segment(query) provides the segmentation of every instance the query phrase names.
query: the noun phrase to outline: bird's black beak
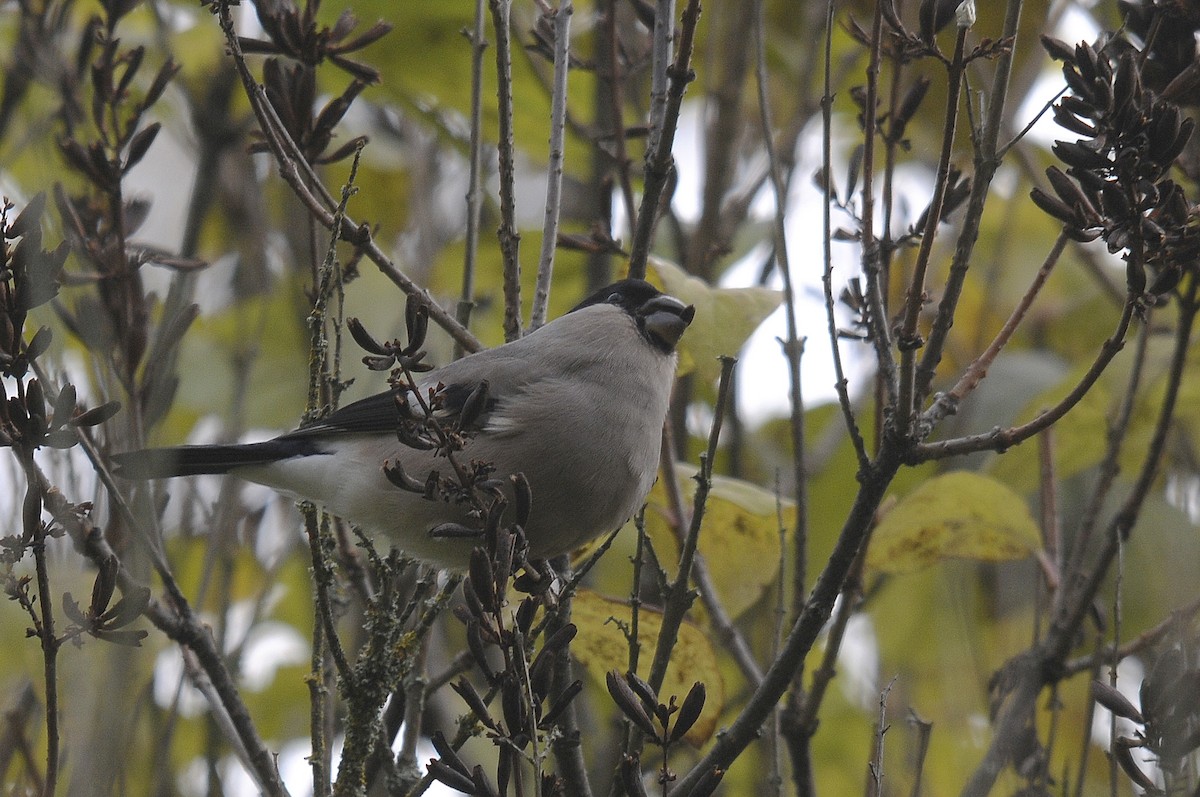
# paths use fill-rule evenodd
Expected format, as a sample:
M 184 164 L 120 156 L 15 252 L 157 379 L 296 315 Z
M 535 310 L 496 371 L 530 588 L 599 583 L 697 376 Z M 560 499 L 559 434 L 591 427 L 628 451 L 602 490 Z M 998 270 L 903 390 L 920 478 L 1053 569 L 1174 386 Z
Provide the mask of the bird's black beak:
M 695 312 L 694 306 L 684 304 L 673 297 L 661 294 L 646 302 L 639 311 L 646 334 L 659 348 L 668 353 L 672 352 L 693 319 Z

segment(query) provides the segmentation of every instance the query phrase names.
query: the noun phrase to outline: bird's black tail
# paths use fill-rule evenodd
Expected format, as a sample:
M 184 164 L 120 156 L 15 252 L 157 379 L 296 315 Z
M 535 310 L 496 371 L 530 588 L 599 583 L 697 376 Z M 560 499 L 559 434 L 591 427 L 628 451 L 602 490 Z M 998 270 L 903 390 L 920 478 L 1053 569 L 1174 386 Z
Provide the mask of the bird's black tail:
M 311 440 L 281 438 L 257 443 L 243 444 L 185 446 L 132 451 L 113 455 L 116 475 L 129 479 L 150 479 L 207 474 L 224 474 L 235 468 L 267 464 L 292 457 L 318 453 Z

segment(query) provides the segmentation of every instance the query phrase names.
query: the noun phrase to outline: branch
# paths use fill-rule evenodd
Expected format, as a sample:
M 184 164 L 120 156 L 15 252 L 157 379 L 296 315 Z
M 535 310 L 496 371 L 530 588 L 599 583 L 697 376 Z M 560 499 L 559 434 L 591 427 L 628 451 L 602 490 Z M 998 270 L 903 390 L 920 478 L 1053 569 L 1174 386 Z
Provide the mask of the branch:
M 987 117 L 976 147 L 972 185 L 948 278 L 916 375 L 914 404 L 919 405 L 927 395 L 945 346 L 969 268 L 974 246 L 978 238 L 984 207 L 990 192 L 990 185 L 1000 162 L 997 152 L 998 140 L 1003 123 L 1023 0 L 1008 0 L 1002 37 L 1013 41 L 1012 47 L 1002 52 L 997 61 L 990 92 Z
M 878 506 L 901 464 L 900 452 L 886 440 L 877 460 L 863 475 L 860 489 L 836 543 L 802 613 L 790 631 L 779 653 L 765 674 L 762 685 L 754 691 L 738 715 L 710 749 L 676 785 L 679 794 L 686 794 L 713 771 L 727 769 L 746 747 L 758 738 L 761 727 L 791 683 L 793 673 L 811 649 L 830 615 L 836 598 L 871 527 Z
M 689 0 L 682 15 L 679 45 L 675 60 L 665 71 L 669 82 L 661 124 L 652 133 L 653 146 L 647 151 L 643 195 L 633 235 L 628 276 L 632 278 L 644 278 L 661 199 L 674 167 L 672 151 L 685 89 L 695 76 L 690 64 L 701 7 L 701 0 Z M 659 27 L 656 21 L 656 36 Z
M 893 420 L 902 436 L 909 437 L 914 433 L 916 406 L 915 384 L 916 376 L 916 350 L 922 345 L 918 332 L 918 323 L 925 299 L 925 282 L 934 239 L 943 214 L 943 207 L 950 179 L 951 158 L 957 126 L 959 100 L 965 67 L 964 50 L 968 27 L 961 24 L 957 30 L 954 54 L 948 69 L 949 74 L 942 145 L 934 185 L 934 193 L 927 211 L 925 228 L 922 234 L 911 282 L 905 302 L 902 326 L 897 339 L 900 352 L 899 394 Z
M 567 88 L 569 68 L 570 36 L 570 24 L 574 9 L 571 0 L 563 0 L 557 10 L 551 13 L 554 29 L 554 77 L 551 102 L 549 161 L 543 238 L 534 297 L 531 310 L 530 329 L 535 329 L 545 324 L 549 298 L 561 207 L 561 194 L 563 171 L 565 123 L 567 108 Z
M 911 461 L 920 462 L 987 450 L 1003 451 L 1044 430 L 1061 418 L 1082 399 L 1095 383 L 1118 352 L 1123 348 L 1125 336 L 1132 318 L 1134 303 L 1131 299 L 1126 305 L 1115 331 L 1105 342 L 1092 365 L 1072 391 L 1057 404 L 1023 425 L 937 442 L 917 445 L 911 452 Z
M 476 0 L 474 27 L 470 34 L 472 74 L 469 156 L 469 184 L 466 196 L 467 216 L 462 291 L 456 314 L 456 320 L 466 328 L 474 300 L 474 284 L 483 201 L 482 180 L 482 84 L 483 58 L 487 45 L 485 37 L 484 16 L 486 0 Z
M 217 4 L 218 19 L 248 99 L 266 141 L 274 156 L 282 177 L 314 218 L 327 229 L 334 230 L 336 204 L 279 120 L 273 108 L 248 68 L 237 37 L 229 10 L 229 0 L 221 0 Z M 375 241 L 368 226 L 356 223 L 345 216 L 338 232 L 340 238 L 355 245 L 395 284 L 405 293 L 419 299 L 428 309 L 430 318 L 441 327 L 465 350 L 473 352 L 482 349 L 482 344 L 422 288 L 396 267 Z
M 503 280 L 505 304 L 504 329 L 506 341 L 512 341 L 522 336 L 519 249 L 520 237 L 515 220 L 515 147 L 513 129 L 512 69 L 510 27 L 512 0 L 489 0 L 496 36 L 496 50 L 498 110 L 499 121 L 498 140 L 501 221 L 497 232 L 504 266 Z
M 929 428 L 956 411 L 962 400 L 974 390 L 986 376 L 992 363 L 1020 325 L 1059 260 L 1069 238 L 1064 231 L 1060 233 L 1030 285 L 989 347 L 970 364 L 960 379 L 950 391 L 938 395 L 932 406 L 922 414 L 920 421 L 923 427 Z

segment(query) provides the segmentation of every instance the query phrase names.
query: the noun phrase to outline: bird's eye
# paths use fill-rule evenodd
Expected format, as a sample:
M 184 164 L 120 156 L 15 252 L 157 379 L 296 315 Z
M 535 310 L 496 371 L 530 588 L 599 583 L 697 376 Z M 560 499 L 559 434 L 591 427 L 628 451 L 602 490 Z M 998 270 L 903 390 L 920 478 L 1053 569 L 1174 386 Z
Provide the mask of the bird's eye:
M 606 303 L 619 304 L 622 298 L 620 293 L 616 292 L 612 292 L 606 300 Z

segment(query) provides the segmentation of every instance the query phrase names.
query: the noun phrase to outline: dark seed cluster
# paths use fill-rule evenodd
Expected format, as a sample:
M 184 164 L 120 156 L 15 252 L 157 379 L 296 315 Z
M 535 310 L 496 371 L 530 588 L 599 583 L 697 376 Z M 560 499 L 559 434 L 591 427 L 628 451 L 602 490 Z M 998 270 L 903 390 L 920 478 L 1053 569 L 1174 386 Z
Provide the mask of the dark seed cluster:
M 1038 206 L 1063 223 L 1067 233 L 1077 241 L 1104 239 L 1111 253 L 1125 253 L 1128 289 L 1133 296 L 1160 296 L 1172 290 L 1200 254 L 1200 237 L 1195 208 L 1185 197 L 1182 187 L 1166 175 L 1185 149 L 1196 122 L 1144 84 L 1138 51 L 1114 41 L 1072 46 L 1045 35 L 1041 41 L 1052 57 L 1063 62 L 1063 75 L 1071 91 L 1053 107 L 1057 124 L 1081 137 L 1073 141 L 1056 141 L 1052 151 L 1066 166 L 1065 171 L 1054 165 L 1046 170 L 1052 191 L 1034 188 L 1031 197 Z

